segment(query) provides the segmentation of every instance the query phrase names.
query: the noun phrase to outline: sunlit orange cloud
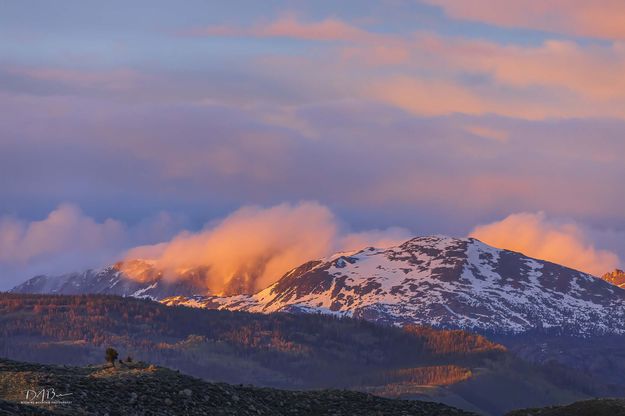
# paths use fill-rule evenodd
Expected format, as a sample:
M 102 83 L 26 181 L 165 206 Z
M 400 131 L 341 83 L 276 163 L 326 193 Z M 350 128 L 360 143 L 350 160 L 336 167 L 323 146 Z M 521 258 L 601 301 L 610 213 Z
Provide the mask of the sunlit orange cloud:
M 452 79 L 430 79 L 402 76 L 395 76 L 385 79 L 380 79 L 369 83 L 362 88 L 366 97 L 392 105 L 419 116 L 436 116 L 457 113 L 473 115 L 496 114 L 535 120 L 550 117 L 587 114 L 590 110 L 585 110 L 582 105 L 569 104 L 568 108 L 561 108 L 557 99 L 549 101 L 544 99 L 539 104 L 531 97 L 514 97 L 509 91 L 507 95 L 488 87 L 482 86 L 478 89 L 464 85 Z M 625 116 L 625 109 L 613 109 L 612 112 Z M 594 113 L 607 114 L 595 108 Z
M 245 28 L 221 25 L 198 28 L 182 31 L 181 34 L 189 36 L 197 36 L 252 37 L 270 38 L 279 37 L 305 40 L 326 41 L 352 41 L 370 39 L 375 35 L 336 18 L 328 18 L 314 22 L 306 22 L 299 20 L 295 14 L 286 14 L 274 21 L 256 25 L 250 28 Z
M 273 63 L 281 68 L 292 66 L 305 73 L 313 66 L 320 68 L 318 73 L 308 77 L 308 83 L 317 87 L 319 75 L 331 71 L 334 79 L 341 79 L 341 89 L 349 94 L 390 104 L 417 115 L 433 116 L 457 113 L 480 115 L 489 113 L 535 120 L 556 117 L 625 117 L 625 46 L 619 44 L 607 45 L 582 45 L 566 41 L 548 41 L 536 46 L 503 45 L 490 41 L 441 36 L 422 32 L 403 37 L 388 35 L 383 39 L 377 36 L 361 37 L 358 41 L 340 45 L 329 51 L 324 64 L 320 64 L 317 57 L 282 57 L 280 61 Z M 479 75 L 480 82 L 466 82 L 466 75 Z M 265 57 L 265 64 L 272 62 Z M 306 62 L 292 62 L 298 59 Z
M 452 70 L 488 74 L 498 83 L 518 87 L 543 86 L 568 90 L 593 99 L 606 100 L 625 97 L 625 53 L 625 46 L 618 44 L 607 46 L 581 46 L 573 42 L 549 40 L 538 46 L 523 46 L 503 45 L 487 41 L 447 38 L 431 34 L 420 34 L 412 47 L 417 50 L 427 66 L 442 67 Z
M 344 47 L 342 57 L 354 59 L 354 65 L 387 65 L 397 71 L 427 71 L 433 73 L 429 80 L 420 75 L 421 82 L 413 79 L 409 84 L 414 90 L 429 89 L 432 82 L 444 92 L 454 93 L 456 105 L 449 103 L 446 107 L 457 107 L 462 103 L 472 103 L 471 108 L 458 111 L 473 114 L 483 112 L 489 98 L 481 90 L 479 98 L 469 91 L 470 85 L 453 81 L 465 74 L 474 74 L 488 77 L 480 85 L 505 98 L 505 92 L 500 87 L 518 89 L 507 93 L 511 100 L 521 103 L 531 97 L 540 104 L 546 94 L 559 99 L 547 106 L 540 106 L 556 115 L 561 115 L 622 116 L 621 106 L 625 100 L 625 46 L 618 44 L 606 46 L 591 45 L 583 46 L 572 42 L 558 41 L 547 41 L 537 46 L 503 45 L 489 41 L 439 36 L 431 33 L 417 33 L 412 38 L 396 39 L 392 42 L 393 53 L 390 59 L 376 53 L 377 44 L 365 43 Z M 444 112 L 434 96 L 435 101 L 430 113 Z M 537 114 L 531 118 L 541 118 L 533 104 L 530 110 Z M 550 108 L 561 101 L 566 101 L 557 108 Z M 536 91 L 529 90 L 536 87 L 542 87 Z M 396 79 L 389 86 L 396 85 Z
M 469 114 L 482 114 L 489 111 L 489 106 L 482 98 L 460 85 L 444 80 L 429 80 L 417 78 L 410 78 L 403 75 L 372 83 L 369 88 L 371 95 L 393 105 L 419 115 L 433 116 L 457 112 L 461 112 Z
M 549 220 L 544 213 L 519 213 L 510 215 L 502 220 L 489 224 L 477 226 L 469 235 L 490 245 L 523 253 L 532 257 L 550 261 L 599 276 L 619 266 L 620 260 L 616 254 L 607 250 L 597 249 L 589 239 L 582 228 L 573 222 L 561 223 Z
M 522 0 L 511 1 L 491 0 L 473 0 L 469 1 L 447 0 L 423 0 L 426 2 L 443 8 L 446 14 L 453 18 L 481 22 L 498 26 L 534 29 L 551 32 L 605 39 L 625 39 L 625 2 L 618 0 Z
M 331 254 L 336 251 L 363 248 L 369 245 L 388 245 L 405 241 L 410 235 L 405 229 L 394 228 L 356 233 L 342 233 L 338 221 L 327 207 L 314 202 L 303 202 L 295 205 L 282 204 L 267 208 L 249 206 L 241 208 L 219 222 L 210 225 L 200 232 L 182 232 L 170 241 L 157 245 L 138 247 L 129 251 L 126 259 L 146 258 L 154 260 L 157 267 L 166 271 L 165 277 L 176 276 L 175 272 L 201 266 L 210 268 L 205 286 L 214 293 L 229 293 L 235 279 L 243 279 L 244 292 L 252 293 L 265 287 L 276 281 L 291 269 L 307 261 Z
M 202 36 L 231 36 L 284 37 L 303 40 L 350 41 L 334 45 L 336 57 L 328 56 L 328 60 L 336 60 L 344 65 L 334 77 L 344 76 L 347 80 L 344 84 L 355 83 L 352 75 L 358 73 L 366 89 L 385 101 L 417 114 L 434 115 L 454 113 L 479 114 L 492 113 L 532 119 L 551 117 L 625 117 L 625 45 L 618 43 L 607 45 L 581 45 L 572 41 L 548 40 L 539 46 L 505 45 L 491 41 L 440 36 L 434 33 L 420 32 L 407 35 L 378 33 L 365 30 L 341 20 L 330 18 L 315 22 L 305 22 L 292 14 L 286 14 L 274 21 L 254 25 L 250 28 L 215 26 L 187 31 L 187 34 Z M 477 91 L 466 82 L 456 81 L 467 73 L 488 76 Z M 388 66 L 394 73 L 393 79 L 383 79 L 381 74 L 366 72 L 368 67 Z M 429 94 L 430 103 L 421 103 L 414 95 Z M 441 90 L 441 97 L 437 98 L 434 90 Z M 431 72 L 434 76 L 423 75 L 423 70 Z M 401 93 L 405 86 L 411 93 Z
M 568 91 L 544 89 L 540 91 L 519 90 L 512 87 L 502 88 L 492 84 L 468 85 L 451 78 L 432 78 L 401 76 L 394 76 L 386 78 L 381 77 L 365 83 L 361 87 L 362 97 L 392 105 L 418 116 L 436 116 L 457 113 L 473 115 L 494 114 L 530 120 L 564 117 L 602 117 L 625 118 L 625 97 L 616 99 L 600 100 L 577 96 Z

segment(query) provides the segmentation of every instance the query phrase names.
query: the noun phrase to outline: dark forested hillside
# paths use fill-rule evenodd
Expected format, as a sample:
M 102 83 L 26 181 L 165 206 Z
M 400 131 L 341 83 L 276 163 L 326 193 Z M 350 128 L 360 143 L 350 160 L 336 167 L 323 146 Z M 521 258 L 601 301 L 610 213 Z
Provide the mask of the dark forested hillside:
M 152 301 L 121 297 L 88 295 L 70 296 L 1 294 L 0 302 L 0 353 L 8 357 L 54 363 L 84 364 L 100 360 L 101 349 L 112 344 L 124 354 L 168 364 L 194 374 L 213 379 L 234 382 L 250 381 L 279 386 L 326 386 L 330 384 L 343 385 L 357 383 L 364 374 L 398 368 L 454 363 L 470 365 L 486 358 L 499 356 L 506 349 L 480 336 L 458 331 L 442 331 L 416 327 L 401 329 L 379 326 L 363 321 L 315 315 L 272 314 L 266 315 L 237 312 L 202 310 L 183 307 L 168 307 Z
M 366 321 L 311 314 L 258 314 L 167 306 L 148 300 L 101 295 L 79 295 L 73 296 L 9 294 L 0 294 L 0 355 L 8 358 L 46 363 L 83 365 L 103 362 L 105 348 L 112 346 L 118 350 L 121 358 L 132 357 L 134 361 L 141 360 L 173 368 L 208 380 L 286 388 L 347 388 L 370 391 L 389 397 L 429 398 L 492 414 L 519 407 L 537 406 L 587 397 L 585 392 L 567 379 L 560 380 L 549 373 L 526 364 L 508 353 L 504 347 L 481 336 L 457 330 L 441 330 L 411 326 L 403 328 L 379 326 Z M 502 390 L 496 395 L 486 394 L 494 386 Z

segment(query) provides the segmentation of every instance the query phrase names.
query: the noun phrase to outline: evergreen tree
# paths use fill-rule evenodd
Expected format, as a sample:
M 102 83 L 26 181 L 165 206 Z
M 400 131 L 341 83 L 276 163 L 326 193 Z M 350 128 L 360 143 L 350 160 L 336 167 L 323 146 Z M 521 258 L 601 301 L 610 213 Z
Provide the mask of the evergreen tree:
M 114 348 L 110 347 L 106 349 L 105 353 L 105 357 L 106 361 L 110 363 L 114 366 L 115 366 L 115 361 L 118 357 L 118 353 Z

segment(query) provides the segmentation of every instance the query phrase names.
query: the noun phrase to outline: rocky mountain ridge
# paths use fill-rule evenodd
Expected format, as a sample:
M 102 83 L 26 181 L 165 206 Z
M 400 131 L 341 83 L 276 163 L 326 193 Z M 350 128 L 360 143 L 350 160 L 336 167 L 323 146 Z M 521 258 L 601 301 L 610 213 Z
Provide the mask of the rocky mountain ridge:
M 136 259 L 137 260 L 121 261 L 100 269 L 94 269 L 55 276 L 45 275 L 38 275 L 17 286 L 10 291 L 14 293 L 41 293 L 66 295 L 83 294 L 107 294 L 151 299 L 155 300 L 170 296 L 190 296 L 207 293 L 203 281 L 206 269 L 198 268 L 189 270 L 174 279 L 164 278 L 164 274 L 150 260 Z
M 162 300 L 165 304 L 268 313 L 280 311 L 326 313 L 360 318 L 391 325 L 420 324 L 443 328 L 455 328 L 492 333 L 518 333 L 537 330 L 557 331 L 584 336 L 595 334 L 625 334 L 625 292 L 593 276 L 549 262 L 531 258 L 515 252 L 494 248 L 472 238 L 458 239 L 440 236 L 430 236 L 412 239 L 398 246 L 381 249 L 371 247 L 351 253 L 342 253 L 323 259 L 312 261 L 290 271 L 280 280 L 256 294 L 225 297 L 203 296 L 189 297 L 179 296 Z

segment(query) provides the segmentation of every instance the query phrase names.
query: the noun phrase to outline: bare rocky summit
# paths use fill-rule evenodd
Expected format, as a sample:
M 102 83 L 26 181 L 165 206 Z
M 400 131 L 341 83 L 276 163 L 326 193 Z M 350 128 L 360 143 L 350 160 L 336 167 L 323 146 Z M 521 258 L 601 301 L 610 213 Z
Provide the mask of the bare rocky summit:
M 0 360 L 0 399 L 0 415 L 165 415 L 226 415 L 249 416 L 269 415 L 274 416 L 362 415 L 467 416 L 471 413 L 440 404 L 419 401 L 386 399 L 363 393 L 340 390 L 292 391 L 205 382 L 169 369 L 143 363 L 117 364 L 116 368 L 108 366 L 75 367 L 43 365 L 4 360 Z M 37 392 L 47 392 L 49 400 L 37 397 L 34 403 L 24 404 L 28 390 L 32 390 L 29 399 Z

